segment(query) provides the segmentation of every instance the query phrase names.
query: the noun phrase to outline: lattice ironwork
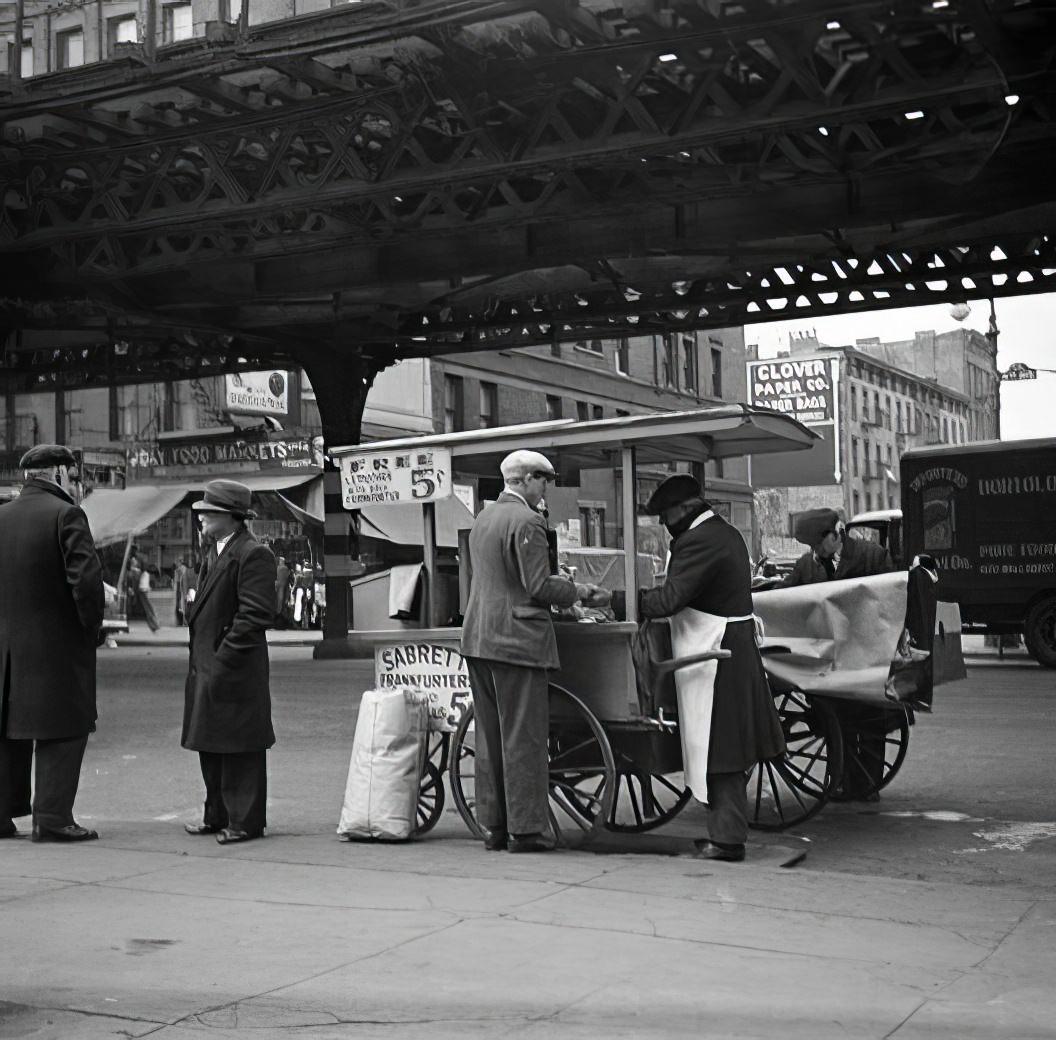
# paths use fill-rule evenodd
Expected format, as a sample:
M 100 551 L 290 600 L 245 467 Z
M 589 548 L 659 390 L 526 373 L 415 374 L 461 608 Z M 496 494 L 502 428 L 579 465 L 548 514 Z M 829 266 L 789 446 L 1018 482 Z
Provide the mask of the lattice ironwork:
M 1050 288 L 1056 209 L 1048 159 L 1056 132 L 1056 12 L 1039 0 L 819 3 L 808 0 L 601 0 L 583 4 L 534 2 L 392 5 L 344 9 L 164 51 L 45 77 L 0 100 L 0 251 L 11 326 L 28 320 L 20 300 L 89 298 L 112 314 L 148 315 L 158 335 L 171 326 L 245 336 L 293 353 L 313 338 L 428 353 L 623 331 L 723 324 Z M 71 305 L 54 327 L 82 328 Z

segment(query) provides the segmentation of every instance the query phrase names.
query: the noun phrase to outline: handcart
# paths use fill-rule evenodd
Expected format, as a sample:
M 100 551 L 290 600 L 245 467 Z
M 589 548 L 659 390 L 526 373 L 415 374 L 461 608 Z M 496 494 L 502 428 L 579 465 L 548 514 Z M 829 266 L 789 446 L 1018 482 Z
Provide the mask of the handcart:
M 449 489 L 453 474 L 496 477 L 501 457 L 526 446 L 548 455 L 560 473 L 559 484 L 583 480 L 586 471 L 610 471 L 615 489 L 623 566 L 619 576 L 619 609 L 612 620 L 557 617 L 555 627 L 561 663 L 549 686 L 550 809 L 554 831 L 591 832 L 599 828 L 629 832 L 647 831 L 671 820 L 692 797 L 684 784 L 673 671 L 698 657 L 672 662 L 666 625 L 653 623 L 647 639 L 640 632 L 637 615 L 639 576 L 639 478 L 645 471 L 656 480 L 668 474 L 672 464 L 810 448 L 816 435 L 789 416 L 745 405 L 728 405 L 692 411 L 631 416 L 589 422 L 557 421 L 331 448 L 341 468 L 345 504 L 422 501 L 425 591 L 420 624 L 396 630 L 358 631 L 348 634 L 356 654 L 374 653 L 377 685 L 416 685 L 433 695 L 436 732 L 432 734 L 419 807 L 419 834 L 433 827 L 443 812 L 445 772 L 458 813 L 473 833 L 482 834 L 475 816 L 475 731 L 471 697 L 457 626 L 437 624 L 444 610 L 437 602 L 434 500 Z M 806 690 L 778 674 L 772 687 L 788 748 L 784 758 L 758 766 L 749 779 L 751 823 L 758 828 L 781 829 L 807 820 L 836 793 L 844 777 L 844 731 L 839 714 L 825 694 Z M 880 782 L 888 782 L 902 761 L 911 714 L 901 701 L 875 705 L 895 720 Z M 472 572 L 467 539 L 460 543 L 459 575 L 464 598 Z M 776 645 L 764 657 L 769 673 L 776 658 L 801 659 L 790 646 Z

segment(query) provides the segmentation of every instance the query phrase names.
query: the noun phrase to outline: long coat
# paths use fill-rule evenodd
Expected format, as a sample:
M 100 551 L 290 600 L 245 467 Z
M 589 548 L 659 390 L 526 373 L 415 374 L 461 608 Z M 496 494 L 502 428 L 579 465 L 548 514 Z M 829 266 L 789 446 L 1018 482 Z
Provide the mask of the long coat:
M 885 548 L 868 540 L 849 537 L 845 533 L 839 563 L 835 570 L 834 580 L 865 577 L 893 571 L 894 567 L 889 554 Z M 823 566 L 815 559 L 813 551 L 809 551 L 797 559 L 789 576 L 781 583 L 780 587 L 793 587 L 830 580 Z
M 269 682 L 269 661 L 265 630 L 273 624 L 275 600 L 275 559 L 270 549 L 259 544 L 246 529 L 234 534 L 218 558 L 210 552 L 198 581 L 196 595 L 187 612 L 190 642 L 190 661 L 186 687 L 181 745 L 190 750 L 220 753 L 236 753 L 266 749 L 274 745 Z
M 504 491 L 495 502 L 487 506 L 475 520 L 469 539 L 472 574 L 470 595 L 462 628 L 461 652 L 465 656 L 483 658 L 526 667 L 556 669 L 560 664 L 549 606 L 571 607 L 577 597 L 575 584 L 570 579 L 551 574 L 545 520 L 519 496 Z
M 781 755 L 786 747 L 755 639 L 754 624 L 749 620 L 727 624 L 721 647 L 732 652 L 731 658 L 717 661 L 707 773 L 729 773 L 747 770 L 759 762 Z M 747 549 L 739 532 L 717 515 L 678 535 L 671 543 L 671 554 L 664 585 L 640 592 L 639 611 L 644 618 L 669 617 L 687 607 L 722 617 L 741 617 L 753 614 L 750 563 Z
M 103 616 L 104 594 L 101 569 L 85 514 L 62 489 L 48 481 L 30 479 L 19 497 L 0 509 L 0 721 L 0 734 L 11 739 L 72 739 L 93 732 L 96 721 L 96 643 Z

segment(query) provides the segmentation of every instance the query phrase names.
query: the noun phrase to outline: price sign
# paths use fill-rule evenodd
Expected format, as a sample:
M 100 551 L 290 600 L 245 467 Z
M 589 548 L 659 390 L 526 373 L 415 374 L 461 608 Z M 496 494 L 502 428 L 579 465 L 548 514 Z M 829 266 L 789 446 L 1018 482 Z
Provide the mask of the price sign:
M 390 689 L 402 686 L 417 690 L 427 697 L 429 712 L 429 727 L 431 731 L 453 732 L 472 699 L 472 694 L 465 660 L 455 646 L 431 643 L 404 643 L 375 647 L 375 684 L 378 689 Z
M 1037 378 L 1037 371 L 1023 363 L 1012 363 L 1006 372 L 1002 374 L 1001 379 L 1008 381 L 1033 380 Z
M 340 458 L 343 504 L 346 509 L 355 509 L 367 505 L 412 502 L 424 503 L 450 497 L 452 493 L 450 450 L 445 448 L 424 448 L 390 452 L 360 452 Z

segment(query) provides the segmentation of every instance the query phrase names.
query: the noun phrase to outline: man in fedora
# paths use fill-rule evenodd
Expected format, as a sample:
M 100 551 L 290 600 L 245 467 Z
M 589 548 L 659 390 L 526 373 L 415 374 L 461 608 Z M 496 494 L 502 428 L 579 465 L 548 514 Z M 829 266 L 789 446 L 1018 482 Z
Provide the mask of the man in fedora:
M 270 550 L 257 542 L 244 523 L 253 517 L 250 488 L 233 480 L 213 480 L 206 485 L 203 499 L 191 505 L 201 519 L 203 540 L 214 544 L 206 551 L 194 594 L 186 612 L 190 639 L 190 663 L 185 689 L 182 747 L 198 752 L 206 791 L 203 822 L 184 826 L 193 835 L 214 834 L 221 845 L 262 838 L 266 825 L 267 774 L 266 751 L 274 744 L 269 683 L 269 660 L 265 631 L 274 623 L 276 563 Z
M 97 833 L 74 822 L 73 810 L 86 743 L 96 724 L 96 651 L 103 618 L 104 594 L 101 569 L 85 513 L 74 503 L 76 460 L 70 448 L 49 443 L 31 448 L 19 461 L 26 480 L 20 495 L 0 511 L 0 839 L 18 835 L 12 818 L 32 814 L 33 842 L 80 842 L 98 838 Z M 30 770 L 35 757 L 35 785 L 30 805 Z
M 719 649 L 731 650 L 731 658 L 691 665 L 675 673 L 686 785 L 697 799 L 708 804 L 707 837 L 695 843 L 699 853 L 710 860 L 738 862 L 744 859 L 748 831 L 746 773 L 759 763 L 783 755 L 785 743 L 755 639 L 750 564 L 747 548 L 738 530 L 712 511 L 699 482 L 690 474 L 675 474 L 660 484 L 646 505 L 646 513 L 658 515 L 672 537 L 664 585 L 639 592 L 639 615 L 644 618 L 670 618 L 673 656 L 678 658 Z

